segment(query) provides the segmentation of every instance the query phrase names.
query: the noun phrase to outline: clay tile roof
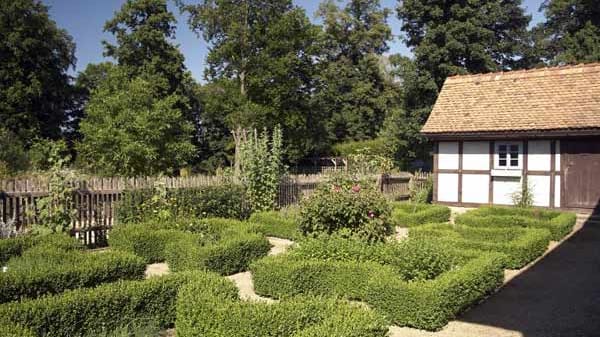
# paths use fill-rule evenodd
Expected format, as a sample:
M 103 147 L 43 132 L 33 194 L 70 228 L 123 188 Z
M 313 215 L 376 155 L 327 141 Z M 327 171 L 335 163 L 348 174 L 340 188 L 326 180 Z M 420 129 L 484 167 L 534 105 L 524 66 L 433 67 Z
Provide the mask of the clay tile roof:
M 517 131 L 581 130 L 600 129 L 600 62 L 591 64 L 483 74 L 455 76 L 447 78 L 429 118 L 422 129 L 422 133 L 426 135 L 468 133 Z

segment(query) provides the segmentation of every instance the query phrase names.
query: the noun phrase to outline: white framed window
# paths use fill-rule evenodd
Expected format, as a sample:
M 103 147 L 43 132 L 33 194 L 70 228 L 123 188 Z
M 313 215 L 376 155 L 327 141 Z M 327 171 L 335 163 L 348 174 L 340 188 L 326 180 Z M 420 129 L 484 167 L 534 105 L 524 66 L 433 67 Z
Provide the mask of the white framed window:
M 522 143 L 518 142 L 496 142 L 495 165 L 495 169 L 516 170 L 520 170 L 522 167 Z

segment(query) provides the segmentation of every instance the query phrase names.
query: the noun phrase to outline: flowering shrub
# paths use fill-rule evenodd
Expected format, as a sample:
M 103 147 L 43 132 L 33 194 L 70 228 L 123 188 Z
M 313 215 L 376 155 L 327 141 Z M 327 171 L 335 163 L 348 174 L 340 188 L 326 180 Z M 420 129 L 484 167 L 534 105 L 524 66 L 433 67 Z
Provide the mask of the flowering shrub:
M 367 184 L 351 180 L 338 180 L 323 185 L 307 200 L 302 204 L 301 213 L 300 230 L 306 235 L 317 235 L 321 233 L 340 233 L 346 235 L 358 236 L 369 241 L 381 241 L 393 231 L 390 221 L 390 209 L 386 200 L 382 195 Z

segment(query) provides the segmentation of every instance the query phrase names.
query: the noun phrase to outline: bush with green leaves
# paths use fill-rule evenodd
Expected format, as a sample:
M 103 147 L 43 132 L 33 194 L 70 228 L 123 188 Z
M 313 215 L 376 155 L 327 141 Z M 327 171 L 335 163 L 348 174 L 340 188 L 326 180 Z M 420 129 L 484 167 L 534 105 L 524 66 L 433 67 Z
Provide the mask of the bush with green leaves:
M 7 337 L 38 337 L 38 336 L 34 334 L 31 330 L 24 328 L 18 325 L 14 325 L 9 323 L 7 324 L 0 324 L 0 336 Z
M 304 235 L 318 235 L 322 233 L 330 234 L 338 232 L 343 232 L 358 236 L 368 241 L 383 241 L 393 231 L 390 219 L 390 209 L 387 201 L 382 194 L 367 184 L 362 184 L 357 181 L 343 179 L 322 184 L 313 195 L 302 203 L 300 229 Z
M 65 250 L 46 244 L 41 244 L 27 250 L 21 256 L 11 258 L 7 264 L 7 271 L 0 274 L 0 303 L 19 300 L 26 298 L 34 298 L 42 295 L 58 293 L 71 289 L 96 286 L 100 284 L 125 279 L 143 279 L 146 266 L 145 261 L 134 255 L 122 252 L 91 253 L 75 250 Z
M 549 230 L 541 228 L 484 228 L 472 227 L 461 225 L 439 224 L 432 224 L 423 226 L 410 228 L 410 238 L 425 238 L 433 241 L 441 246 L 443 245 L 459 249 L 474 249 L 483 251 L 504 253 L 507 257 L 505 267 L 512 269 L 518 269 L 526 265 L 540 256 L 546 251 L 551 237 Z
M 392 205 L 392 211 L 391 216 L 393 221 L 396 226 L 405 227 L 411 227 L 431 223 L 435 223 L 448 222 L 450 218 L 451 212 L 447 206 L 417 203 L 394 202 Z
M 247 218 L 250 212 L 248 203 L 246 201 L 244 186 L 229 184 L 215 186 L 208 186 L 196 188 L 167 189 L 161 188 L 126 191 L 118 204 L 117 217 L 119 223 L 139 223 L 155 219 L 165 221 L 174 221 L 178 219 L 216 217 L 243 219 Z
M 258 232 L 264 235 L 292 240 L 296 240 L 302 237 L 299 227 L 300 220 L 299 215 L 296 211 L 286 210 L 282 210 L 278 211 L 271 211 L 255 212 L 250 217 L 248 221 L 256 224 Z
M 388 331 L 386 319 L 369 309 L 338 300 L 318 297 L 298 297 L 273 304 L 240 302 L 237 291 L 233 283 L 223 280 L 222 287 L 207 287 L 206 283 L 192 282 L 182 288 L 177 301 L 177 335 L 182 337 L 203 336 L 221 336 L 236 337 L 249 336 L 306 337 L 310 336 L 357 337 L 369 337 L 386 336 Z
M 76 239 L 67 235 L 56 233 L 58 234 L 42 235 L 37 236 L 35 235 L 25 235 L 4 239 L 0 239 L 0 264 L 4 264 L 13 257 L 19 256 L 26 250 L 37 245 L 46 245 L 65 250 L 69 250 L 84 249 L 83 245 Z
M 101 285 L 95 288 L 84 288 L 71 290 L 61 294 L 16 302 L 7 303 L 0 305 L 0 326 L 20 326 L 29 330 L 39 336 L 51 337 L 80 336 L 91 337 L 121 328 L 135 322 L 151 322 L 161 328 L 171 327 L 175 323 L 176 301 L 180 288 L 191 281 L 202 282 L 217 288 L 222 287 L 224 280 L 215 274 L 199 272 L 180 273 L 138 281 L 122 281 Z
M 573 230 L 572 229 L 576 222 L 576 215 L 573 213 L 531 208 L 486 207 L 479 208 L 457 216 L 455 220 L 456 223 L 475 227 L 514 227 L 543 228 L 548 229 L 551 233 L 551 239 L 557 241 L 561 239 Z

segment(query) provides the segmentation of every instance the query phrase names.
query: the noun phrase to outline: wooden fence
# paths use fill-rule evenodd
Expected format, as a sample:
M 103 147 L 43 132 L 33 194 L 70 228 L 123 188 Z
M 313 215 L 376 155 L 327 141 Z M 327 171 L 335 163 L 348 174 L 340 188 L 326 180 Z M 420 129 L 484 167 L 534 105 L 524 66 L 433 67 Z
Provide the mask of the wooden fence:
M 75 216 L 72 225 L 73 234 L 87 244 L 99 243 L 105 240 L 106 234 L 115 223 L 116 217 L 116 205 L 126 190 L 130 190 L 151 188 L 161 183 L 167 189 L 182 188 L 193 188 L 225 184 L 228 178 L 219 176 L 199 176 L 172 178 L 168 177 L 136 178 L 92 178 L 70 182 L 73 192 L 73 203 L 68 206 L 74 209 Z M 0 221 L 4 223 L 13 222 L 18 231 L 29 227 L 36 222 L 36 206 L 39 199 L 48 195 L 48 181 L 42 178 L 21 180 L 0 180 Z M 294 175 L 286 176 L 281 182 L 277 199 L 277 204 L 281 207 L 297 204 L 301 200 L 312 194 L 316 187 L 328 177 L 325 173 L 315 175 Z M 427 179 L 427 174 L 403 174 L 399 175 L 374 177 L 378 182 L 378 186 L 383 193 L 395 199 L 407 198 L 411 184 L 420 184 Z

